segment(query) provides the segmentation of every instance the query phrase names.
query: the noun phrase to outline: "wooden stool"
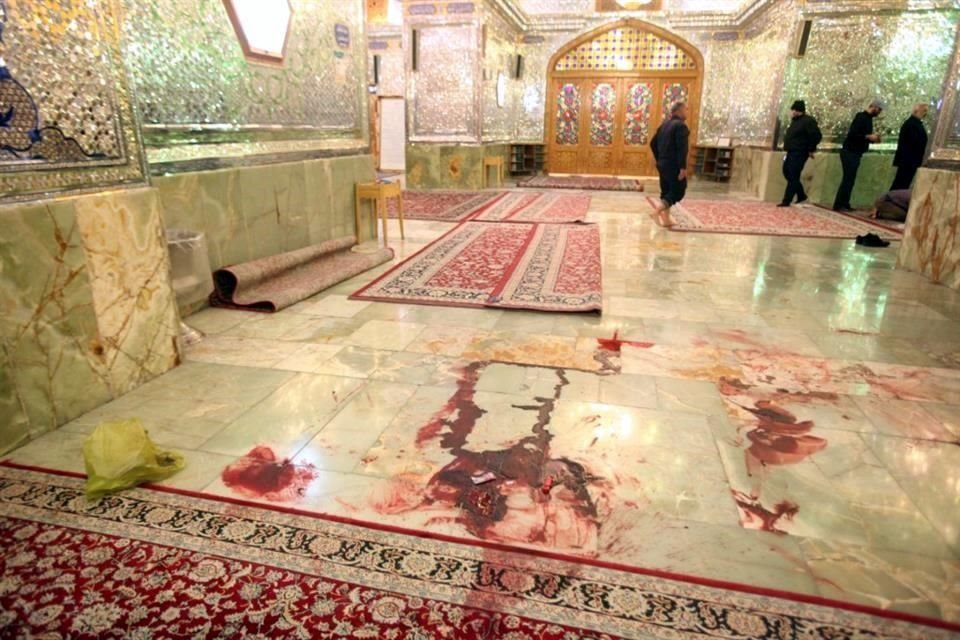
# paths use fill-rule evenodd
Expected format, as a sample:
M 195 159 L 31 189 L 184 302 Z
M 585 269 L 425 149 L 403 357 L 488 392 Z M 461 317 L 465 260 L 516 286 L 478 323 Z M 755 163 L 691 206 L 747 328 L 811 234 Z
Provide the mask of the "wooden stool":
M 403 205 L 401 186 L 399 182 L 369 182 L 367 183 L 357 183 L 355 189 L 355 219 L 358 238 L 358 243 L 360 240 L 359 236 L 361 227 L 360 220 L 360 209 L 362 200 L 367 199 L 374 200 L 374 214 L 382 218 L 383 244 L 387 245 L 388 214 L 387 205 L 387 198 L 396 198 L 401 238 L 405 239 L 404 230 Z
M 502 187 L 504 176 L 504 158 L 501 156 L 495 156 L 493 157 L 485 157 L 483 160 L 483 185 L 484 187 L 488 186 L 489 168 L 495 168 L 498 182 L 498 187 Z

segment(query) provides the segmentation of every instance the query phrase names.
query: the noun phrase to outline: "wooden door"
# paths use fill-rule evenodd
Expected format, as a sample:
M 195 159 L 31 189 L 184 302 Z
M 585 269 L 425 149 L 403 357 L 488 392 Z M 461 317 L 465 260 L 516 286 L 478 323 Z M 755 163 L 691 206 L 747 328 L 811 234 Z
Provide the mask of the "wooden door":
M 618 171 L 618 161 L 622 144 L 620 138 L 622 127 L 622 119 L 620 115 L 622 107 L 621 81 L 616 78 L 588 79 L 584 84 L 587 91 L 587 108 L 583 109 L 581 147 L 577 173 L 591 175 L 615 175 Z
M 690 130 L 688 146 L 688 172 L 692 172 L 695 163 L 697 134 L 698 112 L 699 98 L 698 94 L 699 86 L 696 78 L 666 78 L 661 80 L 658 92 L 659 109 L 658 122 L 669 119 L 672 105 L 681 101 L 687 103 L 688 107 L 687 124 Z
M 554 82 L 550 98 L 552 106 L 548 144 L 549 172 L 559 174 L 602 175 L 648 177 L 657 175 L 655 161 L 650 150 L 650 142 L 660 124 L 670 117 L 671 106 L 678 101 L 687 101 L 689 109 L 688 125 L 691 129 L 689 158 L 691 168 L 694 158 L 693 148 L 696 138 L 698 77 L 671 77 L 624 74 L 598 74 L 591 76 L 557 78 Z
M 582 101 L 582 81 L 574 79 L 555 80 L 552 96 L 549 145 L 550 172 L 559 173 L 576 173 L 578 169 L 578 158 L 580 151 L 582 137 L 581 132 L 583 116 Z
M 658 83 L 656 79 L 628 79 L 623 80 L 625 103 L 622 118 L 622 150 L 619 174 L 631 176 L 650 176 L 656 174 L 655 164 L 650 147 L 651 140 L 661 120 L 659 114 Z

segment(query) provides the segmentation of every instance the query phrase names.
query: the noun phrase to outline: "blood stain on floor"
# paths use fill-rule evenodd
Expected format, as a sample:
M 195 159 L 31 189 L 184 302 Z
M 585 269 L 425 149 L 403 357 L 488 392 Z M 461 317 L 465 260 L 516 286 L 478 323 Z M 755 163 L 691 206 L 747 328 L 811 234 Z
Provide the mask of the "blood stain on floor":
M 410 505 L 411 510 L 421 505 L 456 509 L 455 521 L 477 538 L 507 542 L 544 543 L 563 548 L 589 548 L 596 539 L 600 525 L 596 503 L 587 486 L 605 487 L 610 484 L 590 473 L 582 464 L 564 457 L 553 457 L 550 452 L 551 434 L 548 427 L 557 402 L 569 381 L 566 371 L 560 368 L 538 367 L 552 370 L 557 380 L 551 396 L 535 397 L 530 404 L 514 405 L 515 409 L 532 413 L 533 417 L 530 433 L 503 449 L 473 451 L 469 449 L 469 436 L 486 411 L 476 404 L 475 391 L 480 374 L 492 362 L 480 361 L 465 365 L 459 372 L 457 389 L 441 409 L 417 432 L 417 444 L 420 448 L 439 437 L 439 446 L 454 456 L 453 460 L 430 477 L 417 503 L 403 499 L 390 502 Z M 478 485 L 474 483 L 473 478 L 489 472 L 497 479 Z
M 783 521 L 792 521 L 799 512 L 799 506 L 791 501 L 785 500 L 778 503 L 771 509 L 764 506 L 757 497 L 734 490 L 732 492 L 740 515 L 742 527 L 786 535 L 786 531 L 777 527 Z
M 281 502 L 294 500 L 304 495 L 308 486 L 316 478 L 316 469 L 310 464 L 295 464 L 288 459 L 280 460 L 274 451 L 269 447 L 261 445 L 253 448 L 250 452 L 225 468 L 220 477 L 224 484 L 240 494 L 249 497 Z
M 616 330 L 612 338 L 596 338 L 600 350 L 610 351 L 621 354 L 623 345 L 644 349 L 648 349 L 653 347 L 655 343 L 619 339 L 619 331 Z

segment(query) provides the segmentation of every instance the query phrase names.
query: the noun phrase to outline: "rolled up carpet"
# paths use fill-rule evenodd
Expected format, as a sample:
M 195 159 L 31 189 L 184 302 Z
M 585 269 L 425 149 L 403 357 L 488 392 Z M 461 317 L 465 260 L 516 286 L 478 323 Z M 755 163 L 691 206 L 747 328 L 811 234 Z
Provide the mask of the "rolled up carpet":
M 298 302 L 376 266 L 394 259 L 393 250 L 385 247 L 364 251 L 357 250 L 355 237 L 347 236 L 296 250 L 218 269 L 213 275 L 215 290 L 210 296 L 211 306 L 266 312 L 274 312 Z

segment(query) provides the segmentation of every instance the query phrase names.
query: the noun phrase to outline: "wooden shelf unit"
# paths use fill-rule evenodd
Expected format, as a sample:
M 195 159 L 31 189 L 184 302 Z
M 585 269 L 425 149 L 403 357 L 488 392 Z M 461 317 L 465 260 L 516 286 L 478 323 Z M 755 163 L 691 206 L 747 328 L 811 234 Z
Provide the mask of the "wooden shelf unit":
M 699 177 L 720 182 L 727 182 L 731 179 L 734 151 L 733 147 L 697 146 L 694 174 Z
M 510 162 L 509 171 L 511 175 L 535 175 L 542 172 L 545 168 L 546 154 L 546 146 L 543 144 L 510 144 Z

